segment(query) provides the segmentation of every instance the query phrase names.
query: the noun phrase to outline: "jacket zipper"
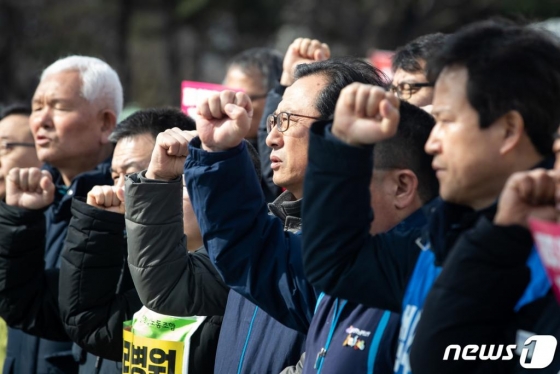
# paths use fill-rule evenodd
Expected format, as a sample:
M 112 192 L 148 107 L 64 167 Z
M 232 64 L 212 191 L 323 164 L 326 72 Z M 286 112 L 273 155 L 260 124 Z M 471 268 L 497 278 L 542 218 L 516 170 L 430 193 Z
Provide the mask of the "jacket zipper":
M 333 319 L 331 325 L 325 346 L 318 352 L 314 367 L 317 371 L 317 374 L 320 374 L 323 366 L 324 360 L 330 346 L 338 321 L 343 309 L 347 302 L 346 300 L 342 300 L 339 304 L 339 299 L 337 298 L 334 305 Z

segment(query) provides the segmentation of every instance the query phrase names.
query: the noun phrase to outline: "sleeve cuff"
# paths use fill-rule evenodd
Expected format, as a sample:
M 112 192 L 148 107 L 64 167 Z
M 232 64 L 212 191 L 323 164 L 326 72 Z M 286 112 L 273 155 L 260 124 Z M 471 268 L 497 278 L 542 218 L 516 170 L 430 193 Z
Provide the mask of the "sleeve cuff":
M 112 212 L 97 208 L 86 203 L 83 198 L 74 198 L 72 201 L 72 211 L 78 212 L 86 216 L 98 221 L 108 223 L 109 225 L 113 225 L 118 228 L 115 230 L 120 230 L 124 229 L 125 223 L 124 219 L 124 215 L 120 213 Z
M 0 200 L 0 221 L 11 223 L 17 223 L 26 224 L 32 222 L 34 222 L 39 219 L 44 219 L 44 212 L 48 209 L 47 208 L 35 210 L 27 209 L 11 206 Z
M 244 140 L 237 146 L 226 151 L 218 152 L 210 152 L 204 151 L 201 147 L 201 142 L 199 137 L 195 137 L 189 144 L 189 154 L 188 158 L 193 162 L 198 165 L 211 165 L 234 157 L 243 152 L 246 147 Z

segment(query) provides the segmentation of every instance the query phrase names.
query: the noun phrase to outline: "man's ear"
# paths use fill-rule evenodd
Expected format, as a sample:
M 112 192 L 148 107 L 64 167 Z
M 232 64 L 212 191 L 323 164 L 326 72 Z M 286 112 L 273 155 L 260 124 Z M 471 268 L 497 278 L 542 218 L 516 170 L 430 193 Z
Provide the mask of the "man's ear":
M 418 202 L 418 179 L 414 172 L 408 169 L 398 169 L 393 171 L 393 175 L 392 177 L 397 187 L 395 194 L 394 200 L 396 208 L 402 210 L 410 207 Z
M 113 111 L 106 109 L 107 110 L 102 110 L 99 114 L 101 122 L 101 144 L 105 144 L 109 143 L 109 138 L 110 134 L 115 130 L 116 124 L 117 119 L 115 114 Z
M 517 146 L 520 142 L 524 133 L 525 124 L 523 118 L 519 112 L 514 110 L 511 110 L 496 120 L 492 126 L 497 125 L 500 127 L 502 144 L 500 148 L 500 153 L 505 154 L 509 152 Z

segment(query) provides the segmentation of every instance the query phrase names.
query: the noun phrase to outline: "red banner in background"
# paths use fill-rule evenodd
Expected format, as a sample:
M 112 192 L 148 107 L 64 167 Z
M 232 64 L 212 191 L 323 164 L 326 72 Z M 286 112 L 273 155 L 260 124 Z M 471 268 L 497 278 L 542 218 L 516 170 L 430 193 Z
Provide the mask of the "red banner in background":
M 182 91 L 181 96 L 181 108 L 183 112 L 193 118 L 195 118 L 197 113 L 196 108 L 197 104 L 203 99 L 216 92 L 220 92 L 226 90 L 241 91 L 230 88 L 223 85 L 203 82 L 187 81 L 183 81 L 181 88 Z
M 541 259 L 553 288 L 556 298 L 560 303 L 560 225 L 553 222 L 548 222 L 536 219 L 529 219 L 529 225 L 532 233 Z
M 391 68 L 392 64 L 392 57 L 395 52 L 384 50 L 375 50 L 370 53 L 369 58 L 370 61 L 373 66 L 379 69 L 389 77 L 389 79 L 392 79 L 393 73 Z

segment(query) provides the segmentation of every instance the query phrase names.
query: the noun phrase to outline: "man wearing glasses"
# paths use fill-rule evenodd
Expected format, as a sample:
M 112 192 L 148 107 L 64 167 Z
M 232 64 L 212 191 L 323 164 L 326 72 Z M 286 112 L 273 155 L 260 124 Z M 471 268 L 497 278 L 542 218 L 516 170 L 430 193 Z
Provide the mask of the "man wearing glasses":
M 287 190 L 268 207 L 273 216 L 267 215 L 267 207 L 245 145 L 241 142 L 250 128 L 251 118 L 254 114 L 250 99 L 246 94 L 228 91 L 212 96 L 199 106 L 199 118 L 197 122 L 200 137 L 190 141 L 186 165 L 185 181 L 211 259 L 226 282 L 240 287 L 229 294 L 228 305 L 237 305 L 236 323 L 237 335 L 246 343 L 243 351 L 229 349 L 228 360 L 234 362 L 238 373 L 261 372 L 277 373 L 287 366 L 296 364 L 303 350 L 303 340 L 294 340 L 294 334 L 307 332 L 316 300 L 316 295 L 303 276 L 299 249 L 300 215 L 303 179 L 307 163 L 309 128 L 316 119 L 327 119 L 331 117 L 341 88 L 357 80 L 364 80 L 371 84 L 385 85 L 382 76 L 367 63 L 354 59 L 335 59 L 297 66 L 295 83 L 286 89 L 281 103 L 268 121 L 267 145 L 272 148 L 271 155 L 274 183 Z M 154 153 L 158 150 L 162 160 L 160 168 L 173 164 L 173 158 L 184 157 L 187 147 L 157 142 Z M 151 164 L 149 170 L 155 179 L 169 179 L 164 172 Z M 254 303 L 256 298 L 266 297 L 267 304 L 264 309 Z M 222 342 L 222 333 L 217 355 L 226 348 L 227 341 Z M 257 296 L 253 297 L 240 291 L 243 285 Z M 226 372 L 217 360 L 215 372 Z M 303 313 L 291 313 L 296 306 Z M 223 326 L 229 318 L 227 309 Z
M 12 168 L 17 167 L 21 168 L 40 167 L 41 163 L 38 159 L 36 152 L 32 134 L 29 125 L 29 116 L 31 112 L 29 106 L 15 104 L 7 107 L 3 110 L 0 121 L 0 198 L 2 201 L 5 197 L 6 189 L 5 179 Z
M 422 36 L 399 48 L 393 57 L 392 68 L 394 74 L 391 87 L 391 91 L 397 95 L 400 100 L 406 101 L 419 107 L 425 107 L 432 104 L 433 96 L 433 83 L 428 82 L 426 76 L 425 67 L 427 58 L 434 53 L 443 45 L 446 35 L 441 33 L 436 33 Z

